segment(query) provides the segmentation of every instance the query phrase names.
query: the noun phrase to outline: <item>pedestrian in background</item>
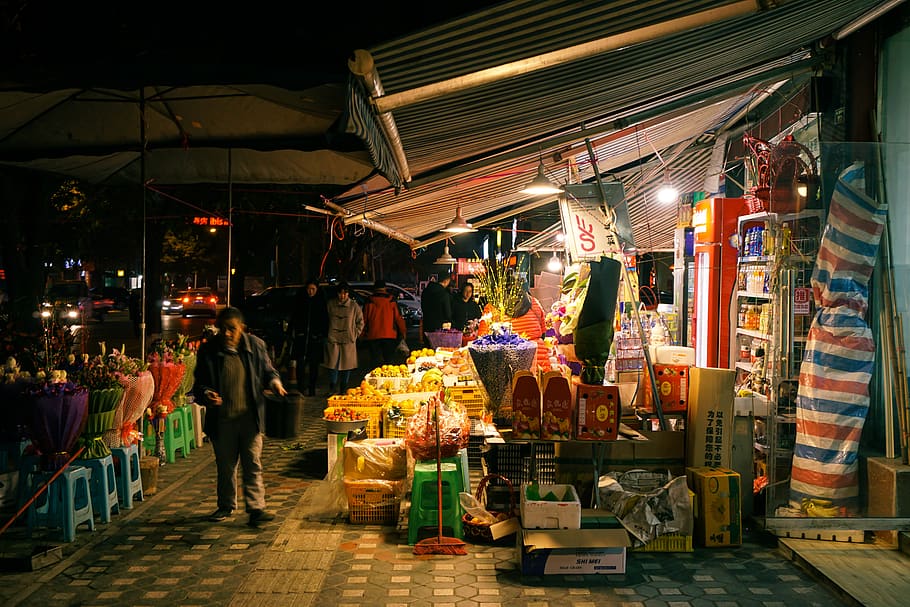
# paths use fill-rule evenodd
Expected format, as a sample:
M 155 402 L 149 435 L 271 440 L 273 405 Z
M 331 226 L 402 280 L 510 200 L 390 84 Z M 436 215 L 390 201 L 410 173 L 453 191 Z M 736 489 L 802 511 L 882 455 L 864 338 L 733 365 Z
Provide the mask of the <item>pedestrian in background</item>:
M 424 289 L 421 295 L 422 327 L 423 334 L 440 330 L 444 324 L 452 322 L 452 296 L 449 290 L 449 286 L 454 278 L 452 274 L 447 273 L 440 277 L 438 282 L 431 281 Z
M 473 296 L 474 289 L 472 283 L 466 282 L 461 288 L 459 296 L 455 297 L 453 301 L 452 322 L 453 329 L 465 330 L 468 322 L 472 320 L 480 319 L 482 315 L 482 311 L 480 306 L 475 300 Z
M 327 303 L 316 279 L 310 279 L 305 283 L 305 288 L 297 293 L 292 321 L 292 329 L 294 337 L 293 354 L 296 361 L 297 388 L 303 393 L 305 385 L 307 396 L 314 396 L 320 366 L 322 365 L 326 340 L 328 322 Z
M 215 319 L 219 332 L 216 337 L 203 343 L 198 350 L 194 379 L 194 391 L 206 409 L 204 430 L 213 443 L 217 470 L 217 509 L 209 518 L 215 522 L 227 519 L 237 507 L 236 473 L 239 461 L 242 472 L 243 494 L 250 527 L 273 520 L 275 516 L 266 510 L 265 488 L 263 480 L 261 458 L 265 420 L 265 388 L 269 387 L 280 396 L 287 395 L 278 373 L 271 364 L 264 342 L 257 337 L 246 333 L 242 313 L 235 307 L 225 307 Z
M 357 340 L 364 328 L 364 320 L 362 311 L 359 305 L 350 299 L 350 289 L 348 283 L 340 283 L 337 287 L 336 298 L 329 301 L 327 305 L 328 319 L 328 328 L 324 364 L 328 368 L 330 385 L 327 396 L 337 393 L 344 394 L 350 377 L 350 371 L 358 366 L 357 355 Z
M 387 292 L 386 283 L 382 280 L 378 280 L 374 283 L 372 296 L 365 303 L 363 311 L 365 326 L 364 337 L 370 353 L 372 367 L 384 364 L 394 364 L 397 354 L 397 346 L 400 340 L 406 338 L 406 325 L 394 296 Z

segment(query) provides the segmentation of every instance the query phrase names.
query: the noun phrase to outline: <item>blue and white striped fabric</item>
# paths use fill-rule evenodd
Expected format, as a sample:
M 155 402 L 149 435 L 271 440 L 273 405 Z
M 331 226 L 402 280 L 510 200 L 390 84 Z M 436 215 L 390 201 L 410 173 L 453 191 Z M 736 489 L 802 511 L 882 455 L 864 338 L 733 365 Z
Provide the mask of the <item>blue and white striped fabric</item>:
M 798 509 L 806 498 L 824 499 L 844 508 L 845 513 L 858 507 L 858 450 L 862 429 L 869 406 L 868 388 L 873 369 L 875 350 L 872 333 L 864 319 L 868 304 L 868 288 L 887 214 L 887 206 L 868 197 L 864 191 L 865 174 L 863 164 L 857 163 L 847 168 L 840 176 L 832 198 L 827 223 L 811 280 L 817 312 L 809 332 L 806 351 L 800 370 L 796 415 L 797 428 L 790 486 L 790 504 Z

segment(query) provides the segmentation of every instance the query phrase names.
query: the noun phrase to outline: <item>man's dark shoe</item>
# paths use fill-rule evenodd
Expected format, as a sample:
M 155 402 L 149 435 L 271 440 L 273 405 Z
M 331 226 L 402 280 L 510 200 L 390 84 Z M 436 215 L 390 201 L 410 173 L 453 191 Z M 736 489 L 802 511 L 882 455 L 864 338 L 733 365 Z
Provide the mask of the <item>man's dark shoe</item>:
M 263 510 L 252 510 L 249 514 L 248 526 L 258 526 L 259 524 L 273 521 L 276 517 L 273 513 Z
M 219 508 L 211 514 L 208 518 L 209 521 L 214 522 L 220 522 L 225 520 L 232 515 L 232 510 L 230 509 Z

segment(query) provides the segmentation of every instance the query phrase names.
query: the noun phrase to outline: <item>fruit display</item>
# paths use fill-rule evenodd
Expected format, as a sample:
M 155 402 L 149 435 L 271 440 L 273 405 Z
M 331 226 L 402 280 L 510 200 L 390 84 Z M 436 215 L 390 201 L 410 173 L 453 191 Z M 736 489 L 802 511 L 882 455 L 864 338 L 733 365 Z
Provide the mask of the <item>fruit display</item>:
M 416 364 L 418 358 L 425 357 L 434 357 L 436 353 L 435 349 L 431 348 L 423 348 L 423 349 L 411 351 L 409 356 L 406 362 L 408 364 Z
M 324 410 L 324 419 L 327 421 L 336 421 L 340 422 L 353 421 L 364 421 L 363 414 L 346 407 L 331 407 Z
M 442 369 L 443 374 L 458 376 L 460 381 L 464 378 L 473 378 L 473 372 L 469 355 L 466 350 L 456 350 L 452 355 L 445 363 Z
M 438 391 L 443 384 L 443 375 L 442 371 L 435 367 L 434 367 L 424 372 L 418 385 L 420 392 L 425 392 Z
M 376 378 L 405 378 L 410 377 L 411 373 L 406 364 L 396 365 L 389 365 L 382 365 L 372 370 L 369 375 Z

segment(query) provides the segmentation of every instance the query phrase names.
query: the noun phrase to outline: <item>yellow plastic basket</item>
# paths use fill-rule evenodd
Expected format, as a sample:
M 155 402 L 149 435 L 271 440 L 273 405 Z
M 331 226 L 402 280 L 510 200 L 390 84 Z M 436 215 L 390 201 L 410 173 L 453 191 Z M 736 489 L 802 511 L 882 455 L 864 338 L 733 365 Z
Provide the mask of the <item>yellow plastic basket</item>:
M 633 551 L 642 552 L 693 552 L 693 539 L 691 535 L 680 535 L 674 534 L 672 535 L 665 535 L 657 537 L 643 546 L 634 548 Z
M 383 438 L 391 438 L 402 439 L 406 438 L 406 434 L 408 418 L 417 412 L 419 405 L 408 407 L 396 407 L 396 403 L 391 403 L 383 407 L 382 420 L 382 434 Z
M 397 524 L 400 512 L 402 485 L 403 481 L 351 480 L 344 479 L 344 483 L 346 496 L 348 501 L 349 515 L 350 522 L 356 524 Z
M 466 411 L 469 417 L 476 418 L 482 418 L 484 414 L 486 404 L 488 399 L 484 390 L 479 384 L 475 386 L 455 386 L 446 388 L 450 396 L 451 400 Z
M 333 406 L 327 407 L 324 411 L 324 418 L 336 412 L 337 409 L 344 408 L 348 410 L 358 419 L 367 419 L 366 430 L 367 438 L 380 438 L 380 433 L 382 422 L 383 407 L 356 407 L 344 405 L 345 406 Z

